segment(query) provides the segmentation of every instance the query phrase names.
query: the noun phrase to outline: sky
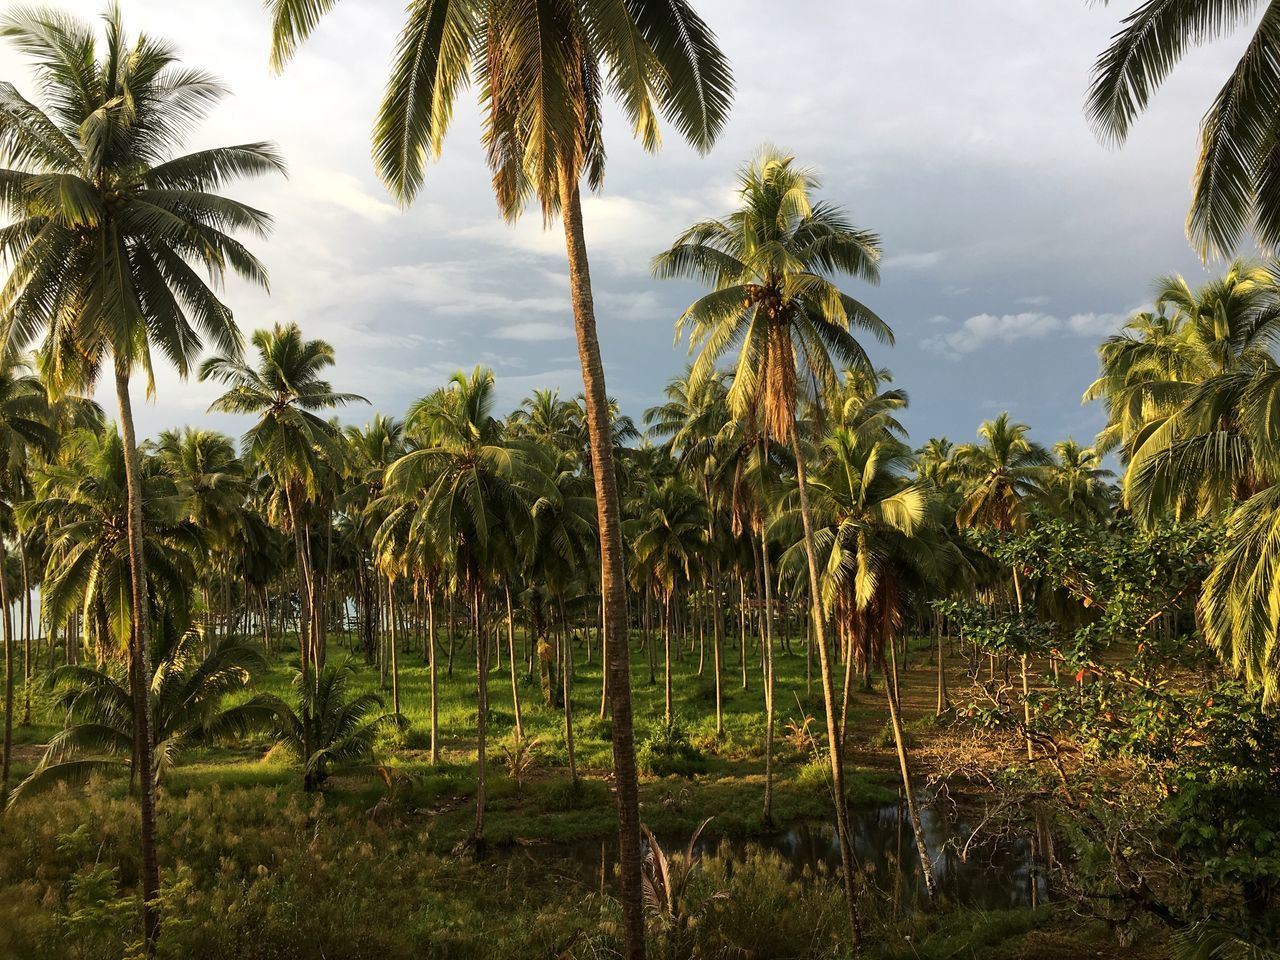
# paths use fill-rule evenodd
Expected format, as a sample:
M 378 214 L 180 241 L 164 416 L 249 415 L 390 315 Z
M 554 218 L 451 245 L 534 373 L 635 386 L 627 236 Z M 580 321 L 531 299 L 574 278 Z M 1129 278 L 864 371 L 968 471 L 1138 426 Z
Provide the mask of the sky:
M 1199 120 L 1247 40 L 1247 31 L 1195 52 L 1180 65 L 1121 149 L 1100 144 L 1082 109 L 1091 66 L 1131 4 L 1057 0 L 791 0 L 784 9 L 763 0 L 698 0 L 697 8 L 717 34 L 734 68 L 737 90 L 732 116 L 712 152 L 700 157 L 668 127 L 661 152 L 645 153 L 615 110 L 606 119 L 608 166 L 604 190 L 583 203 L 608 391 L 635 417 L 660 400 L 663 385 L 688 362 L 687 345 L 673 345 L 674 321 L 700 291 L 693 284 L 651 279 L 648 261 L 690 223 L 732 210 L 735 173 L 765 141 L 781 146 L 820 174 L 823 198 L 844 205 L 856 225 L 879 233 L 883 243 L 882 280 L 875 288 L 850 280 L 846 288 L 892 325 L 897 344 L 869 350 L 912 400 L 904 420 L 917 444 L 934 435 L 970 440 L 981 421 L 1006 409 L 1046 444 L 1069 436 L 1089 442 L 1102 424 L 1101 411 L 1079 399 L 1096 372 L 1096 345 L 1146 303 L 1157 278 L 1174 271 L 1199 284 L 1210 276 L 1187 244 L 1184 228 Z M 288 160 L 289 177 L 235 185 L 227 193 L 273 214 L 271 238 L 250 244 L 270 271 L 270 294 L 231 281 L 224 294 L 244 332 L 291 321 L 335 346 L 334 385 L 369 399 L 340 413 L 345 422 L 363 423 L 376 411 L 397 414 L 459 370 L 483 364 L 495 370 L 501 411 L 512 409 L 536 387 L 558 387 L 568 397 L 581 390 L 561 230 L 545 229 L 536 208 L 511 227 L 495 209 L 479 141 L 480 117 L 473 93 L 464 95 L 439 163 L 430 169 L 421 196 L 405 211 L 391 201 L 372 170 L 368 137 L 404 7 L 400 0 L 347 0 L 337 6 L 281 76 L 268 70 L 269 21 L 260 0 L 120 0 L 127 28 L 169 39 L 187 64 L 217 73 L 233 93 L 191 137 L 190 148 L 274 139 Z M 205 411 L 220 389 L 158 371 L 155 398 L 133 405 L 141 435 L 196 422 L 235 434 L 246 421 Z M 14 50 L 0 46 L 0 75 L 31 95 L 31 76 Z M 89 19 L 105 8 L 98 0 L 61 0 L 56 6 Z M 98 399 L 114 411 L 113 395 L 104 389 Z

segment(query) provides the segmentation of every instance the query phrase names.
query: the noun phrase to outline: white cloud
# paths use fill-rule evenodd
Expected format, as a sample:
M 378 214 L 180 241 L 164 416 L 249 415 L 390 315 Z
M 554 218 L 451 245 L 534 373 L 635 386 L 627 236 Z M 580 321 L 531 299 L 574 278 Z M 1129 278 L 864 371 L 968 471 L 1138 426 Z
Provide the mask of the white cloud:
M 1074 314 L 1064 321 L 1052 314 L 1033 312 L 997 315 L 985 313 L 970 317 L 956 329 L 925 338 L 921 343 L 926 349 L 953 359 L 975 351 L 985 344 L 992 342 L 1012 343 L 1019 340 L 1038 339 L 1054 334 L 1072 334 L 1087 338 L 1100 338 L 1116 333 L 1134 313 L 1143 308 L 1139 307 L 1127 313 L 1107 312 L 1085 312 Z M 952 322 L 945 315 L 930 317 L 928 323 L 942 325 Z
M 945 355 L 955 357 L 975 351 L 985 343 L 992 341 L 1010 343 L 1019 340 L 1042 337 L 1061 328 L 1061 321 L 1055 316 L 1034 312 L 997 315 L 985 313 L 970 317 L 957 330 L 927 338 L 923 343 L 926 348 Z
M 491 336 L 497 339 L 524 341 L 548 341 L 569 339 L 575 336 L 573 328 L 564 323 L 537 321 L 531 321 L 505 325 L 494 330 Z
M 1127 321 L 1131 314 L 1089 312 L 1072 315 L 1067 321 L 1067 327 L 1071 332 L 1085 336 L 1103 337 L 1116 333 Z
M 885 271 L 894 270 L 929 270 L 939 265 L 944 260 L 944 253 L 940 250 L 934 250 L 923 252 L 910 252 L 885 256 L 881 262 L 881 269 Z

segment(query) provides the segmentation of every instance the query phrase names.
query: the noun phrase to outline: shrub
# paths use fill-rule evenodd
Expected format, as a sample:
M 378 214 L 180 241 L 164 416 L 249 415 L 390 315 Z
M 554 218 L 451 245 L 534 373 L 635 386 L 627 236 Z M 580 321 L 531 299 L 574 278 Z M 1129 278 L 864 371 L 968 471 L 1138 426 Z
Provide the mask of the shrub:
M 690 739 L 688 729 L 679 716 L 675 716 L 669 721 L 662 720 L 654 723 L 637 751 L 637 764 L 642 771 L 657 776 L 691 776 L 705 768 L 706 760 L 702 752 L 695 747 Z

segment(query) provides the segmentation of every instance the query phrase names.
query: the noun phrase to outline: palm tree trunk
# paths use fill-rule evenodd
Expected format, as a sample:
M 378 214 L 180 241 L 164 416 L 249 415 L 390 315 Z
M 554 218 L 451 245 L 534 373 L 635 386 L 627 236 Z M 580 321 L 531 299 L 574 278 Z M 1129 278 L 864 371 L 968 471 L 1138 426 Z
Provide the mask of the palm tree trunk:
M 563 713 L 567 754 L 572 786 L 576 789 L 578 785 L 578 779 L 573 730 L 573 718 L 571 694 L 571 663 L 572 651 L 570 645 L 567 641 L 561 644 L 565 661 L 561 669 Z
M 387 582 L 389 617 L 389 644 L 393 710 L 395 714 L 400 714 L 400 703 L 398 679 L 398 667 L 396 633 L 396 622 L 394 600 L 394 580 L 388 576 Z
M 473 586 L 474 613 L 476 628 L 477 727 L 477 783 L 475 824 L 472 839 L 477 852 L 484 850 L 484 819 L 486 799 L 486 744 L 488 701 L 488 683 L 487 644 L 482 634 L 483 624 L 482 612 L 483 592 L 477 579 Z
M 1035 757 L 1033 741 L 1031 735 L 1031 717 L 1029 697 L 1028 658 L 1025 653 L 1020 656 L 1020 667 L 1025 736 L 1027 757 L 1029 761 L 1034 761 Z M 1012 570 L 1018 614 L 1021 618 L 1023 611 L 1023 594 L 1018 570 L 1015 565 Z
M 758 554 L 753 542 L 753 552 L 756 556 L 757 596 L 763 598 L 760 621 L 761 635 L 761 658 L 762 680 L 766 717 L 765 740 L 765 785 L 762 817 L 765 827 L 773 826 L 772 810 L 773 788 L 773 751 L 775 716 L 775 700 L 772 622 L 772 591 L 764 526 L 762 519 L 759 524 L 759 543 Z
M 0 761 L 0 807 L 8 799 L 11 764 L 13 721 L 14 687 L 13 642 L 10 609 L 6 578 L 4 574 L 6 563 L 6 552 L 0 543 L 0 621 L 2 619 L 4 664 L 4 710 L 3 757 Z
M 27 555 L 23 533 L 19 529 L 17 537 L 21 569 L 23 595 L 22 600 L 23 622 L 23 689 L 24 697 L 22 725 L 29 726 L 31 722 L 32 643 L 33 639 L 32 604 Z
M 941 716 L 950 709 L 950 705 L 946 682 L 944 650 L 943 618 L 935 612 L 937 668 L 937 694 L 936 715 Z
M 748 674 L 746 662 L 747 640 L 747 620 L 746 601 L 745 580 L 740 573 L 738 577 L 740 592 L 739 615 L 740 645 L 741 690 L 748 690 Z
M 596 496 L 602 567 L 602 593 L 605 609 L 606 635 L 625 639 L 625 587 L 619 501 L 613 457 L 613 436 L 603 369 L 598 340 L 579 189 L 572 163 L 563 157 L 559 173 L 559 188 L 577 340 L 583 375 L 588 429 Z M 635 759 L 628 643 L 609 643 L 606 658 L 612 719 L 612 738 L 619 832 L 619 854 L 626 954 L 627 960 L 643 960 L 645 954 L 638 785 Z
M 904 793 L 928 897 L 932 903 L 936 896 L 936 888 L 918 807 L 914 793 L 902 728 L 898 690 L 898 668 L 894 642 L 891 637 L 888 645 L 891 675 L 885 677 L 885 690 L 900 768 Z
M 508 645 L 510 675 L 514 714 L 515 729 L 514 733 L 516 743 L 520 742 L 524 735 L 521 706 L 518 688 L 514 634 L 513 614 L 509 581 L 504 583 L 506 606 L 506 621 Z
M 433 766 L 439 763 L 438 734 L 438 694 L 436 648 L 436 626 L 434 610 L 434 590 L 429 588 L 427 592 L 430 690 L 430 761 Z
M 304 682 L 309 676 L 311 659 L 310 646 L 311 612 L 310 578 L 308 572 L 302 530 L 298 518 L 292 487 L 287 482 L 285 488 L 287 509 L 294 537 L 296 560 L 296 569 L 299 587 L 299 628 L 300 668 Z
M 125 463 L 128 516 L 128 543 L 133 621 L 130 652 L 135 746 L 140 804 L 141 874 L 143 900 L 142 913 L 145 955 L 153 956 L 160 930 L 156 901 L 159 893 L 159 874 L 156 850 L 156 819 L 150 696 L 151 667 L 150 662 L 149 601 L 145 568 L 140 465 L 133 420 L 129 388 L 130 370 L 122 357 L 115 359 L 115 379 Z
M 671 645 L 672 621 L 672 599 L 673 591 L 666 589 L 664 601 L 664 697 L 665 709 L 664 716 L 666 721 L 669 725 L 672 720 L 672 668 Z
M 858 883 L 854 870 L 854 863 L 845 792 L 843 753 L 839 736 L 833 676 L 823 619 L 820 588 L 807 483 L 807 472 L 800 444 L 795 415 L 792 409 L 790 420 L 791 441 L 795 460 L 810 591 L 812 626 L 819 656 L 832 776 L 837 834 L 844 877 L 851 937 L 854 947 L 860 946 L 862 938 L 861 923 L 857 903 Z

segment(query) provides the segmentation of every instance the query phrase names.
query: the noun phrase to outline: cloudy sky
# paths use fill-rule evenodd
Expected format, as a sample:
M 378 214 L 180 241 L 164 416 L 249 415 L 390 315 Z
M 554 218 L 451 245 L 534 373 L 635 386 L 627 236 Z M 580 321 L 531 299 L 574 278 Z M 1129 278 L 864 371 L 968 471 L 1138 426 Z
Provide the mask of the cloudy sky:
M 698 291 L 688 284 L 651 280 L 647 261 L 689 223 L 730 210 L 735 170 L 766 140 L 784 147 L 821 172 L 826 197 L 847 206 L 855 222 L 882 234 L 885 256 L 880 287 L 852 291 L 893 325 L 898 345 L 872 351 L 912 396 L 908 424 L 917 443 L 934 434 L 968 440 L 979 422 L 1007 408 L 1044 440 L 1093 437 L 1100 412 L 1078 402 L 1095 369 L 1095 344 L 1147 301 L 1155 277 L 1177 271 L 1196 282 L 1205 277 L 1182 231 L 1200 116 L 1245 42 L 1244 34 L 1196 53 L 1179 68 L 1122 151 L 1101 146 L 1086 126 L 1082 105 L 1090 67 L 1130 3 L 1088 4 L 1080 0 L 790 0 L 785 18 L 765 0 L 699 0 L 734 66 L 738 92 L 731 120 L 712 154 L 702 158 L 669 135 L 661 154 L 644 154 L 616 114 L 608 123 L 609 168 L 604 192 L 584 205 L 609 390 L 635 415 L 659 398 L 663 383 L 686 362 L 685 348 L 672 345 L 673 321 Z M 244 330 L 292 320 L 337 347 L 336 386 L 368 396 L 373 408 L 396 414 L 455 370 L 483 363 L 496 369 L 504 411 L 538 385 L 580 390 L 561 233 L 544 230 L 536 211 L 511 228 L 496 213 L 480 151 L 478 111 L 469 97 L 418 202 L 404 212 L 391 203 L 371 170 L 368 135 L 402 10 L 401 0 L 345 0 L 280 77 L 267 70 L 268 22 L 259 0 L 121 0 L 128 28 L 168 37 L 188 62 L 217 72 L 234 92 L 192 140 L 192 148 L 272 138 L 290 162 L 290 178 L 236 187 L 234 194 L 271 212 L 277 220 L 271 240 L 255 245 L 271 272 L 270 296 L 233 284 L 226 293 Z M 135 407 L 143 433 L 202 419 L 217 388 L 160 375 L 156 401 Z M 2 49 L 0 76 L 32 90 L 20 58 Z M 59 6 L 90 18 L 103 8 L 99 0 L 60 0 Z M 232 418 L 213 414 L 206 420 L 231 433 L 243 427 Z M 344 416 L 363 423 L 371 409 L 360 407 Z

